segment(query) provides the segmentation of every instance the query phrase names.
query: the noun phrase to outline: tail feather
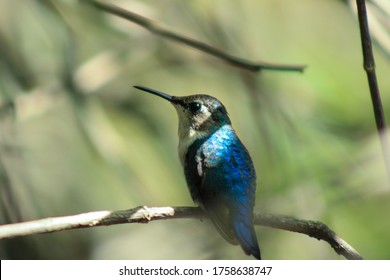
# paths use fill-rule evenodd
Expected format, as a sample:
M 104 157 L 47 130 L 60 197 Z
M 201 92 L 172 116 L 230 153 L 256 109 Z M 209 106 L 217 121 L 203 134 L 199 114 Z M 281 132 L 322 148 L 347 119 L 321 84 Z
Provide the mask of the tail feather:
M 233 227 L 237 238 L 241 246 L 246 254 L 253 255 L 257 259 L 261 260 L 261 255 L 260 250 L 255 232 L 251 217 L 240 215 L 233 218 Z
M 253 255 L 256 259 L 261 259 L 260 251 L 256 235 L 253 224 L 253 217 L 252 212 L 247 204 L 242 204 L 238 207 L 230 208 L 223 203 L 216 203 L 209 200 L 203 199 L 201 204 L 201 206 L 209 216 L 216 228 L 225 240 L 234 245 L 240 244 L 245 253 L 249 255 Z

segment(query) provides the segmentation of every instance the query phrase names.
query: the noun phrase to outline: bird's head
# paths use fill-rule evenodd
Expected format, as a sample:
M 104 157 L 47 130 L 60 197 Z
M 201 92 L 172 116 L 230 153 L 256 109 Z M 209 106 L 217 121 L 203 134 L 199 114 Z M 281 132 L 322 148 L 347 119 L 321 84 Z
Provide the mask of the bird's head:
M 168 100 L 175 108 L 178 114 L 179 120 L 179 136 L 180 140 L 187 140 L 191 142 L 191 144 L 197 139 L 211 135 L 215 131 L 225 125 L 230 125 L 231 123 L 227 112 L 223 104 L 219 100 L 214 97 L 207 95 L 172 96 L 162 92 L 139 86 L 135 86 L 135 88 L 148 92 Z

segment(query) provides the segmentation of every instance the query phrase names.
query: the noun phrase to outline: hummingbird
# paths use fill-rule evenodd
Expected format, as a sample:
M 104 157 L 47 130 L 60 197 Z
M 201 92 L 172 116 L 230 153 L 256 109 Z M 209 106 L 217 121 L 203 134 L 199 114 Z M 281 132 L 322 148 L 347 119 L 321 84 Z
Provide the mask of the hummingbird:
M 185 96 L 174 96 L 142 86 L 133 86 L 138 89 L 155 95 L 169 101 L 177 111 L 179 123 L 178 128 L 179 143 L 178 150 L 180 161 L 183 168 L 186 181 L 193 201 L 208 215 L 215 227 L 224 239 L 234 245 L 240 245 L 247 255 L 252 255 L 257 259 L 261 259 L 260 251 L 253 223 L 253 210 L 255 202 L 256 175 L 253 163 L 246 148 L 238 137 L 233 127 L 225 106 L 215 97 L 201 94 Z

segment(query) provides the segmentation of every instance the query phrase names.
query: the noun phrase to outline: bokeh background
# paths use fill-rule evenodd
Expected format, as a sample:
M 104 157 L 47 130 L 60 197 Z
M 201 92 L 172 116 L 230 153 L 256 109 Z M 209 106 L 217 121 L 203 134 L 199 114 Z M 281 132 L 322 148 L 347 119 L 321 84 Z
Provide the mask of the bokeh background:
M 287 215 L 324 222 L 368 259 L 390 259 L 390 188 L 383 161 L 362 60 L 358 23 L 350 2 L 337 0 L 185 1 L 176 0 L 144 1 L 128 0 L 111 2 L 155 21 L 170 29 L 205 42 L 231 54 L 255 61 L 307 65 L 304 73 L 269 71 L 254 73 L 233 67 L 200 51 L 165 40 L 130 22 L 107 14 L 79 1 L 61 1 L 1 0 L 0 8 L 0 224 L 103 210 L 121 210 L 141 206 L 192 206 L 177 155 L 177 117 L 174 109 L 164 100 L 133 89 L 132 85 L 143 85 L 175 95 L 202 93 L 213 95 L 222 100 L 229 112 L 235 128 L 252 155 L 259 177 L 255 211 Z M 5 259 L 247 259 L 241 249 L 225 242 L 207 221 L 191 220 L 175 220 L 84 229 L 0 241 L 0 258 Z M 342 259 L 324 242 L 299 234 L 258 226 L 256 230 L 265 259 Z M 370 10 L 372 20 L 376 19 L 374 47 L 378 76 L 386 117 L 390 119 L 390 55 L 386 45 L 390 28 L 388 14 Z M 390 2 L 382 1 L 382 9 Z

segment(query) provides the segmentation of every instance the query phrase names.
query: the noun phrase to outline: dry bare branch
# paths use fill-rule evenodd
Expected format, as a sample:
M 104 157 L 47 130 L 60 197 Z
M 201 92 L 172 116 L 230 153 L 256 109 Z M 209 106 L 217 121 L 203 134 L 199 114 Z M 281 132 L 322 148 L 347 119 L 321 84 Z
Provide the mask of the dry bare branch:
M 150 207 L 143 206 L 132 209 L 116 211 L 101 211 L 85 213 L 69 216 L 47 218 L 38 220 L 0 226 L 0 239 L 12 238 L 37 234 L 47 233 L 80 228 L 102 226 L 108 226 L 116 224 L 135 223 L 147 223 L 151 221 L 172 219 L 193 218 L 198 219 L 207 218 L 202 210 L 196 207 Z M 328 242 L 337 253 L 348 259 L 363 259 L 361 255 L 351 246 L 345 241 L 338 236 L 327 226 L 321 222 L 298 219 L 286 216 L 256 213 L 254 219 L 255 224 L 304 234 L 314 238 Z
M 276 64 L 264 62 L 255 62 L 228 54 L 203 42 L 188 37 L 168 29 L 158 24 L 154 21 L 142 16 L 114 5 L 100 1 L 92 0 L 84 0 L 84 2 L 88 3 L 105 12 L 115 15 L 133 22 L 143 27 L 152 33 L 175 42 L 183 44 L 218 58 L 236 67 L 256 72 L 262 70 L 296 71 L 301 72 L 305 69 L 306 65 L 292 65 Z

